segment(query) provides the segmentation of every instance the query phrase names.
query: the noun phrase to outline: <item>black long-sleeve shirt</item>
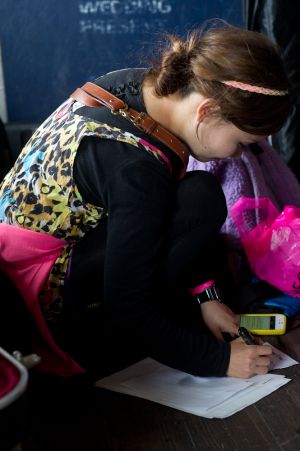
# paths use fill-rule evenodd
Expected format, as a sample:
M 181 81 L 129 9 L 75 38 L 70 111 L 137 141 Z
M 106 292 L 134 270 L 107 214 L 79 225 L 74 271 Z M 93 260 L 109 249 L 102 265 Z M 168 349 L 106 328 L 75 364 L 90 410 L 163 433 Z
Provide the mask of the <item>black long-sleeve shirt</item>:
M 130 144 L 92 137 L 86 137 L 80 145 L 74 167 L 74 177 L 82 197 L 89 202 L 104 207 L 108 215 L 104 278 L 104 300 L 106 310 L 130 330 L 134 330 L 136 336 L 144 345 L 150 356 L 170 366 L 198 375 L 225 375 L 229 363 L 230 347 L 228 343 L 219 342 L 213 338 L 211 334 L 196 334 L 168 318 L 158 307 L 154 301 L 157 271 L 159 266 L 164 235 L 167 227 L 174 184 L 166 168 L 152 156 Z M 145 71 L 126 70 L 113 73 L 97 79 L 96 83 L 118 95 L 133 108 L 140 111 L 145 111 L 139 87 Z M 105 108 L 96 108 L 82 107 L 76 113 L 113 125 L 145 138 L 145 135 L 125 119 L 114 116 Z M 177 156 L 173 157 L 169 149 L 147 136 L 147 140 L 165 152 L 175 165 Z

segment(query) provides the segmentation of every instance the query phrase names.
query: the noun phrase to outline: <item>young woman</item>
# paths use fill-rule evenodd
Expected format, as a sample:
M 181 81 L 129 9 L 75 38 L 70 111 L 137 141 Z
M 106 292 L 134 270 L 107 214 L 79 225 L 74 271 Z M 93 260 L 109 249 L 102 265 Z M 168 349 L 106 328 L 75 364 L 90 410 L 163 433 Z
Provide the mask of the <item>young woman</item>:
M 149 69 L 127 69 L 110 73 L 95 80 L 95 84 L 122 100 L 132 109 L 147 114 L 155 121 L 147 133 L 128 120 L 133 118 L 123 109 L 123 116 L 111 114 L 109 108 L 86 106 L 77 95 L 67 101 L 44 122 L 25 147 L 1 187 L 0 219 L 7 252 L 2 251 L 2 261 L 9 258 L 13 268 L 9 274 L 21 291 L 39 332 L 38 349 L 43 358 L 44 369 L 67 376 L 87 369 L 95 372 L 97 377 L 116 370 L 142 357 L 149 356 L 171 366 L 195 375 L 247 377 L 268 372 L 271 348 L 259 345 L 247 346 L 237 336 L 238 322 L 236 315 L 224 304 L 215 286 L 214 276 L 218 263 L 218 233 L 226 217 L 227 211 L 223 193 L 215 177 L 203 171 L 194 171 L 183 176 L 188 153 L 201 161 L 240 156 L 244 146 L 280 129 L 289 111 L 288 84 L 277 50 L 263 35 L 229 26 L 219 29 L 212 29 L 203 34 L 193 32 L 185 42 L 171 35 L 157 62 Z M 168 135 L 169 146 L 154 134 L 159 129 Z M 179 139 L 182 158 L 172 150 Z M 235 340 L 224 342 L 223 333 L 230 333 Z

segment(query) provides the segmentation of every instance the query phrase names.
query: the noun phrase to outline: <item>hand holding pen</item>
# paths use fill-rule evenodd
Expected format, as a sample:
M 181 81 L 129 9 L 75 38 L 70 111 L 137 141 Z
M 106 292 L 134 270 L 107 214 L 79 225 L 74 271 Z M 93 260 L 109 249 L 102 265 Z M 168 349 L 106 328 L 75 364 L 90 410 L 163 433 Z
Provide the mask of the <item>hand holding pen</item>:
M 246 328 L 240 326 L 239 331 L 240 337 L 230 343 L 231 347 L 231 352 L 227 375 L 230 376 L 244 378 L 248 378 L 256 374 L 266 374 L 269 370 L 271 361 L 270 357 L 272 353 L 272 349 L 270 346 L 258 345 L 257 346 L 253 338 Z

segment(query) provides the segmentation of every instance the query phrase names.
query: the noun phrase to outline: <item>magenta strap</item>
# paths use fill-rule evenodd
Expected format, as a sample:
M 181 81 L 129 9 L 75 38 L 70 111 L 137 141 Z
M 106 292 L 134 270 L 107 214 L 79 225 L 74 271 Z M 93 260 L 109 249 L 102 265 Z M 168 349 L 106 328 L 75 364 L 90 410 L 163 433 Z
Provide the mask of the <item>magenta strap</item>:
M 189 289 L 190 293 L 194 296 L 201 293 L 206 290 L 206 289 L 211 287 L 215 285 L 214 281 L 212 280 L 209 281 L 204 283 L 193 288 L 191 288 Z

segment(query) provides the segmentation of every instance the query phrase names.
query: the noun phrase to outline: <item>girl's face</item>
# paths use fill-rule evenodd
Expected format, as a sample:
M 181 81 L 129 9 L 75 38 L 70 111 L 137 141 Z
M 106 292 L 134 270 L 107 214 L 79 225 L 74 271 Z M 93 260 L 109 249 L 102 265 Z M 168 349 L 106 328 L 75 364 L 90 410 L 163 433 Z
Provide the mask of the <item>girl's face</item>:
M 190 141 L 189 145 L 193 156 L 200 161 L 206 162 L 213 160 L 217 160 L 230 157 L 236 158 L 240 157 L 243 151 L 247 145 L 257 142 L 263 139 L 263 136 L 255 135 L 250 134 L 239 129 L 234 125 L 232 123 L 226 122 L 215 116 L 212 116 L 206 121 L 199 123 L 198 128 L 194 130 L 193 137 Z

